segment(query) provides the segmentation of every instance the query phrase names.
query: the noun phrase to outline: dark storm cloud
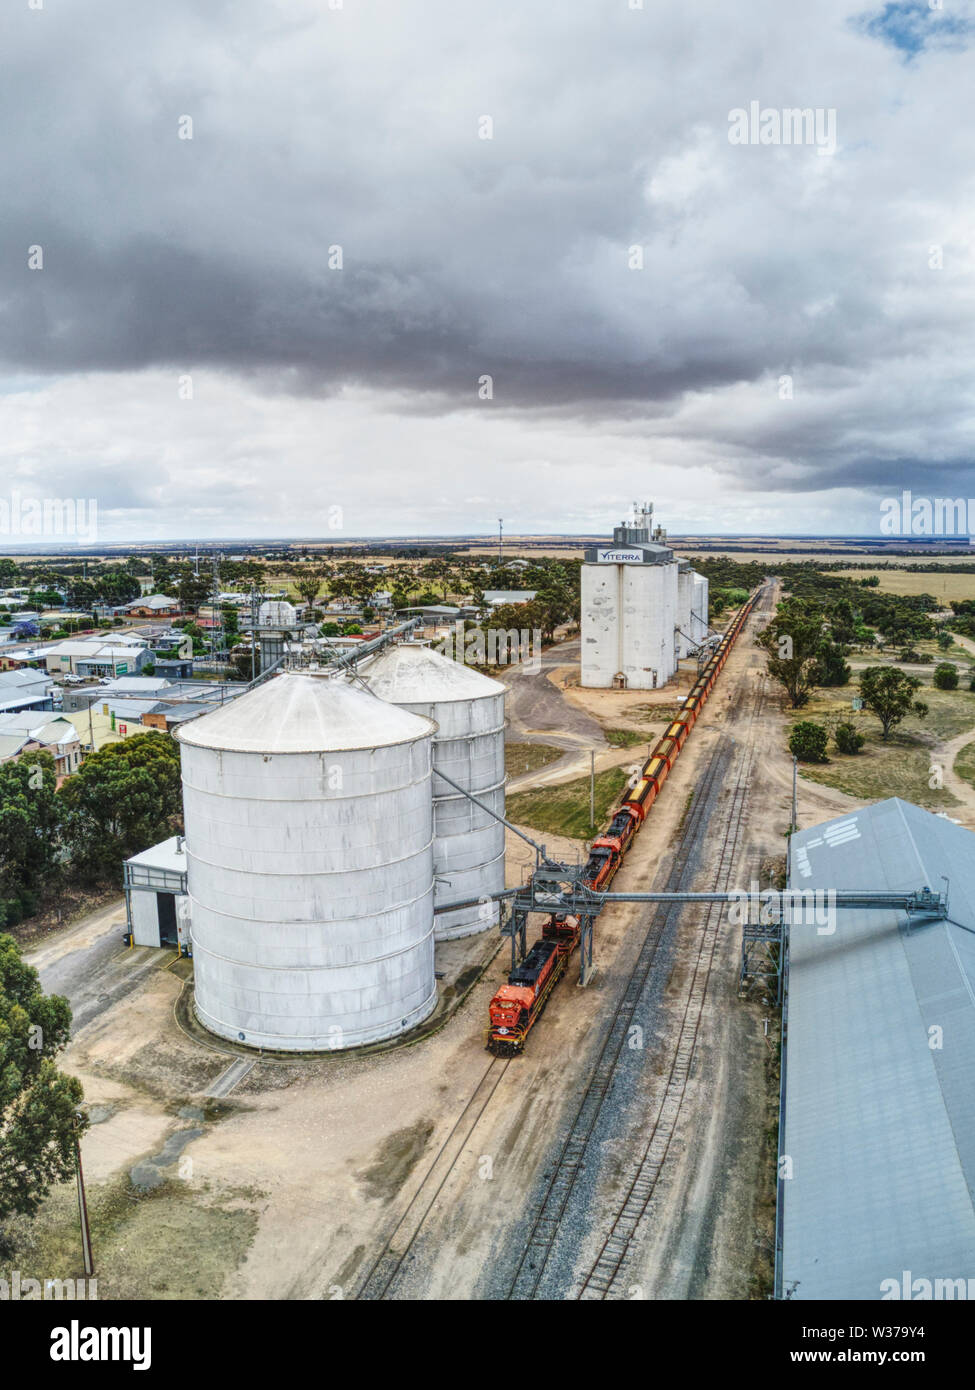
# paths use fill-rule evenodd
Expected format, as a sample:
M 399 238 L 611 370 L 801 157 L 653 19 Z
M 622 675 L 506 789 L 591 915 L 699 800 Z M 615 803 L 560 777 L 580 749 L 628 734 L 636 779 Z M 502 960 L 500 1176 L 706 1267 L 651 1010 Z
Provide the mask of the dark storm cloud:
M 970 410 L 951 380 L 970 299 L 968 254 L 955 207 L 971 154 L 957 56 L 919 54 L 907 72 L 890 46 L 900 33 L 923 37 L 918 14 L 897 4 L 857 27 L 857 8 L 834 2 L 788 15 L 770 0 L 744 10 L 714 1 L 681 7 L 515 3 L 346 1 L 339 11 L 305 0 L 210 4 L 88 1 L 83 7 L 6 10 L 3 21 L 3 233 L 0 245 L 0 359 L 14 370 L 47 373 L 220 370 L 240 375 L 258 391 L 329 397 L 348 384 L 393 394 L 402 414 L 442 414 L 471 406 L 480 376 L 492 376 L 496 412 L 527 412 L 533 420 L 642 423 L 706 445 L 713 466 L 756 488 L 756 471 L 782 491 L 846 486 L 853 467 L 878 481 L 926 456 L 937 471 L 966 467 Z M 728 143 L 728 112 L 751 102 L 837 109 L 839 152 L 826 158 L 812 148 L 735 147 Z M 768 408 L 781 374 L 795 378 L 796 401 Z M 27 269 L 28 246 L 43 246 L 44 270 Z M 946 249 L 944 269 L 928 268 L 932 242 Z M 483 115 L 494 121 L 493 140 L 477 138 Z M 182 116 L 193 118 L 193 140 L 178 139 Z M 630 247 L 642 248 L 644 269 L 629 268 Z M 342 246 L 343 269 L 328 267 L 332 246 Z

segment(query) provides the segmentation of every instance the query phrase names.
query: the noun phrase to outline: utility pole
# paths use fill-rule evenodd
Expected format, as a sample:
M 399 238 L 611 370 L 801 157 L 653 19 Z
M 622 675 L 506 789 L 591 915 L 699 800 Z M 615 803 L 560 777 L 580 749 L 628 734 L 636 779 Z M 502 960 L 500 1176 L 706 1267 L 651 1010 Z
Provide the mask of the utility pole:
M 793 759 L 793 775 L 792 798 L 792 814 L 791 827 L 793 834 L 797 829 L 797 781 L 798 759 L 794 754 Z
M 218 644 L 222 645 L 220 638 L 222 634 L 222 614 L 220 619 L 221 625 L 220 637 L 217 628 L 217 614 L 219 610 L 218 598 L 219 594 L 219 553 L 214 552 L 212 560 L 212 585 L 210 643 L 211 664 L 213 667 L 215 676 L 216 659 Z
M 499 567 L 503 565 L 503 518 L 498 518 L 499 526 L 499 554 L 498 559 Z
M 74 1119 L 75 1131 L 76 1171 L 83 1258 L 86 1278 L 90 1278 L 94 1273 L 90 1228 L 85 1193 L 78 1126 L 80 1112 L 76 1111 Z
M 591 749 L 590 790 L 590 823 L 592 829 L 595 825 L 595 752 Z

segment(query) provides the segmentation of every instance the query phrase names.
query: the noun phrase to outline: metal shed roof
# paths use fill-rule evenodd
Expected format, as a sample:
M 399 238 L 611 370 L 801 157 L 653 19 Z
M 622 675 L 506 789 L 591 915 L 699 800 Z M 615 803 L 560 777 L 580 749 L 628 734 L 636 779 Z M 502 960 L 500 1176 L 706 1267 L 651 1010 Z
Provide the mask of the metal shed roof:
M 428 647 L 417 644 L 401 644 L 388 647 L 367 666 L 365 679 L 370 689 L 383 700 L 398 704 L 445 702 L 476 699 L 505 694 L 505 688 L 502 684 Z
M 338 680 L 289 672 L 275 676 L 216 711 L 189 722 L 175 732 L 179 742 L 217 750 L 269 753 L 295 753 L 367 749 L 409 742 L 432 735 L 437 730 L 434 722 L 383 701 L 360 688 L 353 688 Z
M 782 1152 L 792 1163 L 792 1175 L 779 1183 L 782 1242 L 777 1293 L 797 1299 L 880 1299 L 894 1281 L 975 1279 L 975 834 L 896 797 L 792 837 L 792 888 L 944 889 L 948 880 L 949 920 L 909 922 L 901 913 L 842 911 L 831 935 L 797 924 L 791 932 Z

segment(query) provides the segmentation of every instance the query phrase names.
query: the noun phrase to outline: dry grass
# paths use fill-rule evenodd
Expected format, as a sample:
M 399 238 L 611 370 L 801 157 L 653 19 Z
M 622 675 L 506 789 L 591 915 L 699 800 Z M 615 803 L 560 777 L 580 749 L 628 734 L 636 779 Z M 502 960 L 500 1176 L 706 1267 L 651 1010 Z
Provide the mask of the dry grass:
M 539 743 L 505 743 L 505 770 L 508 777 L 517 777 L 536 770 L 563 757 L 563 750 L 555 746 Z
M 624 769 L 615 767 L 597 774 L 595 780 L 595 828 L 590 820 L 590 777 L 583 777 L 567 783 L 517 793 L 506 800 L 506 815 L 514 824 L 527 826 L 541 832 L 581 840 L 589 839 L 605 825 L 627 782 L 627 774 Z
M 896 796 L 934 810 L 946 809 L 959 804 L 951 793 L 931 783 L 935 747 L 942 741 L 954 738 L 975 726 L 975 694 L 964 690 L 949 692 L 936 690 L 927 681 L 917 696 L 930 708 L 925 720 L 910 715 L 883 741 L 878 720 L 867 712 L 853 713 L 850 702 L 856 691 L 855 679 L 849 687 L 816 691 L 807 706 L 793 713 L 794 720 L 807 719 L 833 724 L 849 719 L 867 740 L 860 754 L 847 756 L 837 753 L 831 738 L 827 765 L 801 765 L 801 775 L 809 780 L 828 785 L 866 802 Z
M 883 592 L 904 596 L 914 596 L 926 593 L 947 605 L 952 600 L 975 599 L 975 573 L 950 574 L 918 571 L 912 572 L 881 566 L 870 570 L 842 570 L 835 573 L 855 581 L 875 574 L 880 580 L 879 589 Z M 974 554 L 969 559 L 969 563 L 975 558 Z

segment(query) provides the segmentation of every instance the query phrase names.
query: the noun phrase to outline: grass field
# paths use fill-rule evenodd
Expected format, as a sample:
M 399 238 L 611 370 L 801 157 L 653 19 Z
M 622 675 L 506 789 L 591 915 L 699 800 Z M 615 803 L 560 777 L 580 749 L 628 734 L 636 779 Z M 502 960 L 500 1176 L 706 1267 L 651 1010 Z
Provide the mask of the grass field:
M 612 747 L 625 748 L 648 742 L 647 737 L 644 733 L 624 728 L 604 729 L 604 734 L 607 741 Z
M 551 745 L 528 743 L 505 743 L 505 768 L 507 776 L 512 777 L 524 775 L 557 760 L 563 756 L 563 749 Z
M 957 805 L 956 797 L 938 786 L 933 749 L 938 743 L 975 728 L 975 693 L 964 690 L 949 692 L 935 690 L 927 681 L 917 695 L 930 709 L 925 720 L 910 715 L 883 741 L 878 720 L 867 712 L 853 713 L 850 702 L 856 690 L 855 679 L 849 687 L 816 691 L 808 704 L 792 714 L 795 720 L 806 718 L 832 724 L 848 718 L 866 738 L 866 744 L 858 755 L 847 756 L 837 753 L 831 738 L 828 764 L 800 764 L 801 777 L 835 788 L 867 802 L 895 795 L 936 811 Z
M 946 605 L 952 600 L 975 599 L 975 573 L 947 574 L 903 571 L 884 566 L 869 570 L 844 570 L 835 572 L 842 576 L 856 580 L 875 574 L 880 580 L 879 588 L 883 592 L 905 596 L 915 596 L 926 592 Z M 975 560 L 975 552 L 969 560 Z
M 515 794 L 506 800 L 506 816 L 515 824 L 528 826 L 538 831 L 583 840 L 589 839 L 604 826 L 627 781 L 627 773 L 621 768 L 610 768 L 595 777 L 595 827 L 590 820 L 590 778 L 584 777 L 561 785 L 549 786 Z
M 956 757 L 954 764 L 954 769 L 957 775 L 975 787 L 975 741 L 964 746 Z

